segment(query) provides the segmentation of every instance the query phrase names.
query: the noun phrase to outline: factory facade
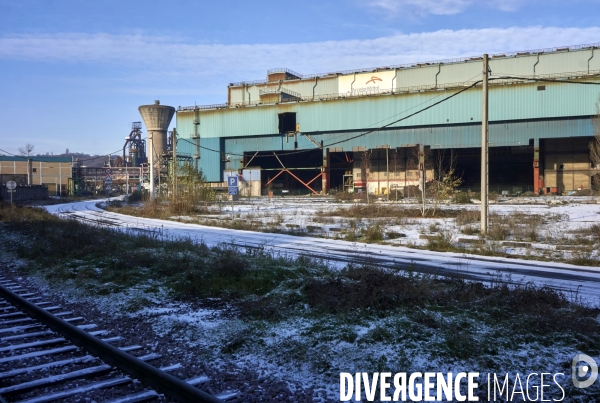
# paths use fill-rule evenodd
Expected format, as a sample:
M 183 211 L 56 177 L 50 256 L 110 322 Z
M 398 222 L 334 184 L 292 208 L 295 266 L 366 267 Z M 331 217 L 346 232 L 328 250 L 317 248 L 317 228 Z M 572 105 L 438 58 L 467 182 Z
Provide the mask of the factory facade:
M 68 157 L 38 156 L 34 156 L 30 158 L 17 156 L 0 156 L 0 185 L 5 186 L 6 182 L 11 181 L 16 182 L 18 187 L 24 189 L 29 186 L 45 186 L 47 189 L 47 194 L 51 196 L 56 195 L 66 195 L 68 192 L 69 180 L 71 177 L 72 158 Z
M 235 171 L 243 181 L 260 181 L 260 190 L 301 190 L 311 193 L 325 193 L 331 190 L 364 191 L 380 195 L 418 185 L 422 178 L 433 179 L 438 168 L 451 162 L 466 187 L 478 188 L 480 179 L 483 58 L 476 57 L 310 75 L 303 75 L 287 69 L 268 70 L 267 80 L 231 83 L 227 89 L 227 102 L 223 104 L 177 108 L 178 153 L 189 156 L 210 182 L 221 183 Z M 539 193 L 562 193 L 591 187 L 592 177 L 600 173 L 590 160 L 588 145 L 595 134 L 593 121 L 600 90 L 600 44 L 490 55 L 489 108 L 489 190 L 519 189 Z

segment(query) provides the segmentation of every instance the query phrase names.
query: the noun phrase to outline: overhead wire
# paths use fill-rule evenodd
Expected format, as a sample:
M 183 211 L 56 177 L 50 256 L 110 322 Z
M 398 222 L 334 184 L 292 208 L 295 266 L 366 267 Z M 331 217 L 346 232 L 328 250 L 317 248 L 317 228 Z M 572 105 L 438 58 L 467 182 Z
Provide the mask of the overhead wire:
M 327 144 L 323 144 L 323 148 L 328 147 L 352 140 L 391 126 L 394 124 L 410 118 L 444 102 L 480 84 L 484 80 L 478 80 L 461 90 L 411 114 L 382 126 L 369 130 L 343 140 L 333 142 Z M 490 81 L 504 79 L 515 79 L 565 83 L 600 85 L 598 82 L 585 82 L 573 80 L 566 80 L 535 78 L 503 75 L 498 77 L 493 77 L 489 79 Z M 279 155 L 289 155 L 302 153 L 319 149 L 315 147 L 311 148 L 279 153 Z M 210 151 L 220 153 L 220 151 L 209 148 L 207 147 L 201 146 L 199 147 Z M 266 157 L 270 157 L 270 155 L 256 155 L 256 158 Z M 232 153 L 228 153 L 229 155 L 244 156 L 244 154 Z M 423 102 L 419 106 L 440 96 L 440 95 Z M 191 144 L 196 145 L 184 138 L 183 138 L 181 139 Z M 406 112 L 408 110 L 398 113 L 393 116 Z M 412 107 L 407 110 L 413 109 L 417 106 Z M 381 120 L 383 121 L 389 119 L 389 118 Z
M 479 80 L 451 95 L 446 97 L 443 99 L 402 118 L 396 120 L 385 125 L 377 127 L 349 138 L 324 145 L 322 147 L 327 147 L 355 139 L 385 128 L 423 112 L 448 100 L 474 87 L 483 80 Z M 297 150 L 285 152 L 280 152 L 279 155 L 292 155 L 317 150 L 320 148 L 313 147 L 313 148 Z M 219 153 L 222 153 L 220 151 L 199 145 L 199 147 L 208 151 Z M 197 145 L 193 143 L 185 138 L 180 138 L 184 141 L 197 147 Z M 267 157 L 271 157 L 271 155 L 256 155 L 256 158 Z M 228 153 L 229 155 L 244 156 L 244 154 L 232 153 Z M 440 96 L 442 95 L 439 95 L 424 102 L 418 105 L 428 102 Z M 399 114 L 407 112 L 405 111 L 398 113 L 392 116 L 396 116 Z M 417 106 L 413 106 L 407 110 L 413 109 Z M 383 121 L 389 119 L 389 118 L 381 120 Z

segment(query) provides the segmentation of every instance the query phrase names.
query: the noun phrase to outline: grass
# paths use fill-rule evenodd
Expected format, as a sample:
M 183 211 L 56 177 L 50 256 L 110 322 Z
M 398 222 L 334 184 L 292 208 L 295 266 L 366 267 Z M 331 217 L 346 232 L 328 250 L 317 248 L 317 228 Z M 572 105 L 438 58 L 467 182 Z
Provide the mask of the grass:
M 46 278 L 69 282 L 92 293 L 103 294 L 121 291 L 140 283 L 152 280 L 163 282 L 177 298 L 189 299 L 213 297 L 228 298 L 240 298 L 268 293 L 281 282 L 325 270 L 325 266 L 316 261 L 277 258 L 261 249 L 248 249 L 244 253 L 227 247 L 209 248 L 202 244 L 198 245 L 190 240 L 179 240 L 164 241 L 155 234 L 147 235 L 129 234 L 105 228 L 93 228 L 73 220 L 61 220 L 38 209 L 17 208 L 0 210 L 0 219 L 9 230 L 18 232 L 26 238 L 10 245 L 19 257 L 30 260 Z
M 426 248 L 430 250 L 441 251 L 463 251 L 453 245 L 452 240 L 453 237 L 451 231 L 445 230 L 441 230 L 432 237 L 428 238 Z
M 348 208 L 342 207 L 338 207 L 332 210 L 323 211 L 319 211 L 315 214 L 328 217 L 335 216 L 360 219 L 369 218 L 395 218 L 399 219 L 414 218 L 422 218 L 422 213 L 418 207 L 408 207 L 379 204 L 354 204 Z M 429 215 L 425 218 L 439 218 L 456 217 L 461 210 L 447 209 L 437 209 L 434 215 Z
M 570 231 L 568 235 L 558 229 L 557 224 L 566 219 L 564 215 L 546 212 L 538 214 L 515 210 L 507 214 L 491 213 L 488 233 L 484 236 L 479 233 L 480 211 L 462 208 L 451 208 L 437 209 L 434 215 L 422 216 L 419 208 L 412 206 L 376 204 L 355 204 L 344 206 L 335 206 L 314 212 L 307 223 L 316 225 L 302 225 L 288 222 L 291 216 L 284 217 L 280 212 L 270 215 L 262 213 L 264 221 L 252 220 L 261 217 L 259 213 L 238 213 L 235 220 L 226 215 L 219 214 L 218 206 L 200 206 L 197 214 L 185 217 L 171 216 L 159 210 L 170 208 L 159 203 L 151 203 L 138 206 L 129 206 L 118 203 L 112 206 L 111 210 L 128 214 L 173 219 L 180 221 L 233 229 L 306 236 L 329 237 L 354 242 L 378 243 L 384 241 L 388 232 L 392 235 L 387 239 L 394 239 L 396 230 L 387 231 L 386 225 L 405 227 L 411 225 L 425 226 L 431 234 L 438 234 L 435 239 L 430 239 L 426 245 L 402 242 L 406 246 L 441 251 L 467 252 L 489 256 L 516 257 L 527 259 L 562 261 L 579 265 L 594 266 L 598 265 L 598 254 L 594 252 L 593 246 L 600 242 L 600 227 L 595 225 L 575 231 Z M 543 254 L 529 248 L 524 255 L 521 250 L 515 251 L 502 247 L 502 241 L 529 242 L 540 242 L 552 245 L 581 245 L 586 247 L 579 253 L 558 252 L 551 255 Z M 480 246 L 467 248 L 459 245 L 453 245 L 452 238 L 438 233 L 440 225 L 430 218 L 443 219 L 453 218 L 458 227 L 458 231 L 466 235 L 479 234 L 481 239 Z M 318 229 L 319 225 L 341 225 L 341 231 L 329 231 Z M 592 247 L 592 252 L 588 253 L 588 247 Z
M 600 352 L 600 309 L 574 303 L 574 299 L 553 289 L 525 284 L 508 287 L 503 279 L 491 277 L 488 286 L 455 278 L 414 274 L 410 266 L 382 269 L 369 264 L 348 266 L 336 271 L 322 262 L 308 257 L 278 258 L 260 248 L 244 250 L 223 246 L 211 248 L 188 240 L 161 240 L 155 235 L 142 236 L 87 226 L 71 220 L 60 220 L 40 210 L 26 208 L 0 209 L 0 242 L 26 263 L 22 270 L 37 273 L 52 286 L 75 288 L 90 297 L 114 294 L 121 298 L 123 291 L 134 288 L 143 290 L 147 297 L 138 295 L 127 303 L 129 315 L 148 306 L 159 288 L 169 290 L 171 298 L 226 308 L 232 321 L 220 327 L 193 331 L 190 325 L 175 321 L 165 332 L 176 338 L 196 334 L 211 347 L 202 350 L 206 358 L 256 356 L 276 365 L 292 374 L 301 369 L 318 375 L 323 382 L 334 385 L 339 371 L 403 371 L 411 369 L 410 362 L 428 362 L 443 369 L 462 361 L 465 368 L 508 368 L 519 363 L 516 358 L 525 350 L 547 370 L 549 365 L 571 365 L 556 358 L 555 351 L 583 352 L 594 357 Z M 439 230 L 439 236 L 444 237 L 447 231 Z M 381 233 L 373 230 L 375 238 Z
M 363 231 L 364 240 L 370 243 L 374 243 L 383 241 L 384 237 L 383 228 L 379 223 L 375 223 L 366 227 Z
M 184 199 L 178 200 L 174 202 L 170 200 L 166 201 L 156 199 L 153 201 L 146 201 L 139 204 L 125 204 L 119 201 L 111 202 L 106 206 L 106 210 L 118 213 L 138 216 L 147 218 L 168 219 L 173 216 L 207 214 L 219 214 L 218 208 L 213 204 L 203 202 L 191 203 Z

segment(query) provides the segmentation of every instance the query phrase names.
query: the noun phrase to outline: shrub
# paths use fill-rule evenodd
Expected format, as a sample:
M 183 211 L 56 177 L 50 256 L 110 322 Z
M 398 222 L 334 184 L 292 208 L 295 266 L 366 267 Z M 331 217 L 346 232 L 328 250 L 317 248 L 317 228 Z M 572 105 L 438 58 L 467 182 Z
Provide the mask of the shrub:
M 463 225 L 472 223 L 480 221 L 480 217 L 481 215 L 480 211 L 472 210 L 462 210 L 457 214 L 456 219 L 456 224 L 461 226 Z
M 457 192 L 456 194 L 455 192 L 453 199 L 453 203 L 458 204 L 469 204 L 472 202 L 470 196 L 468 192 Z
M 365 229 L 363 234 L 366 241 L 369 242 L 379 242 L 383 240 L 384 238 L 383 234 L 383 230 L 380 224 L 376 224 L 370 226 Z
M 432 237 L 428 238 L 428 242 L 426 246 L 428 250 L 443 251 L 448 251 L 453 249 L 452 240 L 452 235 L 451 231 L 443 231 L 442 229 L 439 233 Z

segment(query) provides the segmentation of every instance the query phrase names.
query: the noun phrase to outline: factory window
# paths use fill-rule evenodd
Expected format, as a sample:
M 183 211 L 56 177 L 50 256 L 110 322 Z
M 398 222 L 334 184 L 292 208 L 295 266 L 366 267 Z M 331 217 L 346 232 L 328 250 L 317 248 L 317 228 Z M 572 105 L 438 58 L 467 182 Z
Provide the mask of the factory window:
M 32 172 L 37 172 L 37 169 L 36 168 L 32 168 Z
M 279 123 L 278 128 L 280 134 L 285 134 L 289 132 L 296 132 L 296 113 L 292 112 L 282 113 L 278 115 Z
M 540 86 L 537 86 L 537 90 L 540 91 L 544 91 L 546 88 L 546 86 L 544 85 Z

